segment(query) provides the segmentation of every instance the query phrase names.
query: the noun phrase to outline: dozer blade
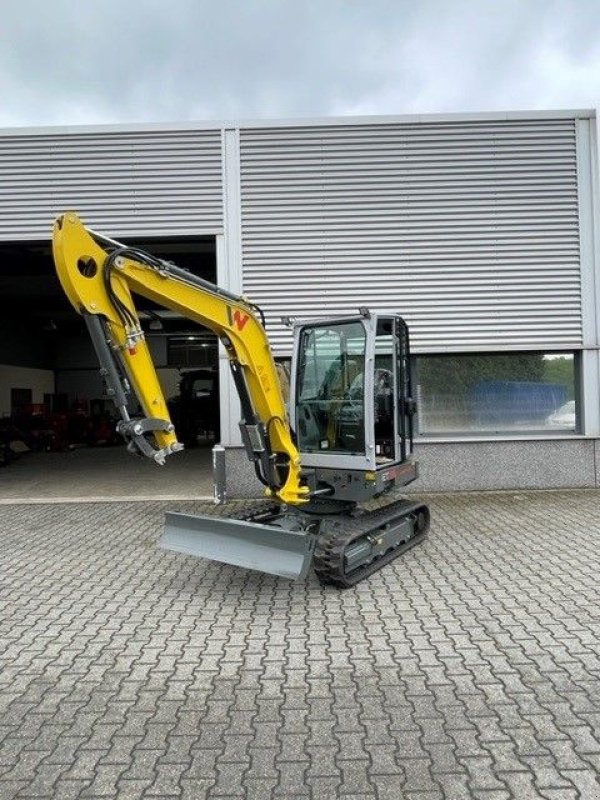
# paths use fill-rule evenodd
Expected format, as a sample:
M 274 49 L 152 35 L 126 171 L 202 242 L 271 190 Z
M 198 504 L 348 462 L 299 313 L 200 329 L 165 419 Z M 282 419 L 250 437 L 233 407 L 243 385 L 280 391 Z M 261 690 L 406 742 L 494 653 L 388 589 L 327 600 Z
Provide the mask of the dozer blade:
M 302 531 L 288 530 L 277 526 L 261 524 L 249 521 L 205 516 L 198 516 L 168 511 L 166 515 L 165 530 L 159 542 L 159 548 L 217 561 L 295 580 L 305 577 L 310 567 L 315 543 L 315 537 Z

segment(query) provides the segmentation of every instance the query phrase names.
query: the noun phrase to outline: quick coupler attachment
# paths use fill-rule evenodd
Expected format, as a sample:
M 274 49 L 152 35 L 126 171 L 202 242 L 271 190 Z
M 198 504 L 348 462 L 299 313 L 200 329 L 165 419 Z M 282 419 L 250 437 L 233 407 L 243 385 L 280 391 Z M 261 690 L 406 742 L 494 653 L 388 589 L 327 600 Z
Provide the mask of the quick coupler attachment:
M 123 436 L 127 442 L 127 448 L 132 454 L 148 457 L 160 465 L 164 465 L 167 455 L 183 450 L 183 444 L 175 442 L 167 447 L 159 449 L 155 448 L 145 435 L 159 431 L 169 433 L 174 432 L 174 426 L 170 421 L 150 417 L 120 421 L 116 426 L 117 432 Z

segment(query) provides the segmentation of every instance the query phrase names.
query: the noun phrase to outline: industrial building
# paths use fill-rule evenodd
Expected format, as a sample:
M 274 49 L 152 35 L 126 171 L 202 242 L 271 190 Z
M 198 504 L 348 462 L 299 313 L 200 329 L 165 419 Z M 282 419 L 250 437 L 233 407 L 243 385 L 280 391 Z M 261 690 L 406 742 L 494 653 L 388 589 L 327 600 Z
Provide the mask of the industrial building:
M 54 216 L 74 208 L 90 227 L 119 240 L 141 246 L 235 292 L 244 293 L 263 309 L 275 355 L 284 362 L 291 352 L 291 335 L 281 318 L 355 313 L 359 306 L 401 313 L 411 327 L 414 387 L 418 402 L 415 438 L 422 476 L 416 489 L 529 488 L 597 485 L 600 444 L 600 288 L 598 276 L 598 174 L 595 112 L 568 111 L 377 117 L 142 126 L 0 130 L 0 283 L 3 301 L 0 344 L 0 417 L 14 419 L 30 410 L 67 416 L 69 425 L 106 413 L 107 401 L 86 330 L 63 296 L 51 263 L 50 238 Z M 219 377 L 220 425 L 206 432 L 227 445 L 229 470 L 240 492 L 256 489 L 240 449 L 237 400 L 225 359 L 212 336 L 163 310 L 142 303 L 143 319 L 166 395 L 176 395 L 181 369 L 213 369 Z

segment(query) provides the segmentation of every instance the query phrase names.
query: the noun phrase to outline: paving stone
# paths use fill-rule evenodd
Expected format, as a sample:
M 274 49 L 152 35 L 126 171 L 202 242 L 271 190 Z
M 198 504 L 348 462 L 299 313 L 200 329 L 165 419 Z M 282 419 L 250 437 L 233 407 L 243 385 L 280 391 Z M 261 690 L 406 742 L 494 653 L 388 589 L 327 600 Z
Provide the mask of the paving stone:
M 330 800 L 334 798 L 340 797 L 339 790 L 340 780 L 335 778 L 319 777 L 307 779 L 306 785 L 310 792 L 310 796 L 311 800 Z
M 533 779 L 536 786 L 540 791 L 548 789 L 559 788 L 570 788 L 570 783 L 566 777 L 557 770 L 555 761 L 552 756 L 523 756 L 523 762 L 533 774 Z
M 89 783 L 88 781 L 68 780 L 59 780 L 55 785 L 53 791 L 54 797 L 59 798 L 62 800 L 78 800 L 82 795 Z M 126 795 L 119 794 L 119 797 L 126 797 Z
M 577 789 L 581 798 L 594 797 L 600 797 L 600 780 L 598 774 L 595 770 L 588 769 L 582 770 L 574 770 L 564 769 L 561 774 L 574 785 Z
M 460 798 L 565 800 L 600 797 L 600 644 L 600 622 L 591 610 L 600 606 L 600 514 L 595 491 L 541 493 L 441 495 L 431 498 L 432 528 L 428 541 L 358 586 L 344 592 L 319 586 L 313 575 L 303 585 L 160 551 L 155 547 L 166 507 L 164 503 L 6 506 L 0 521 L 0 653 L 0 798 L 182 798 L 186 800 L 271 800 L 275 798 L 369 800 Z M 180 511 L 214 513 L 214 506 L 182 501 Z

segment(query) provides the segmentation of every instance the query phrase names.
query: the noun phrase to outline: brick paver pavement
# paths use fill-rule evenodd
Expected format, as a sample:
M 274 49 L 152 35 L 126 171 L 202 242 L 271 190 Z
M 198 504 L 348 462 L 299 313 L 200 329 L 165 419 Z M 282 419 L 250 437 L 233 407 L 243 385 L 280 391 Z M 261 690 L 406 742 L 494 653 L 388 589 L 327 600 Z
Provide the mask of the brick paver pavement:
M 156 550 L 164 503 L 3 506 L 0 510 L 0 798 L 184 798 L 393 800 L 447 798 L 585 800 L 599 798 L 600 744 L 600 494 L 593 491 L 439 496 L 431 498 L 433 521 L 428 541 L 353 590 L 322 588 L 314 578 L 300 585 Z M 182 511 L 201 505 L 179 503 Z

